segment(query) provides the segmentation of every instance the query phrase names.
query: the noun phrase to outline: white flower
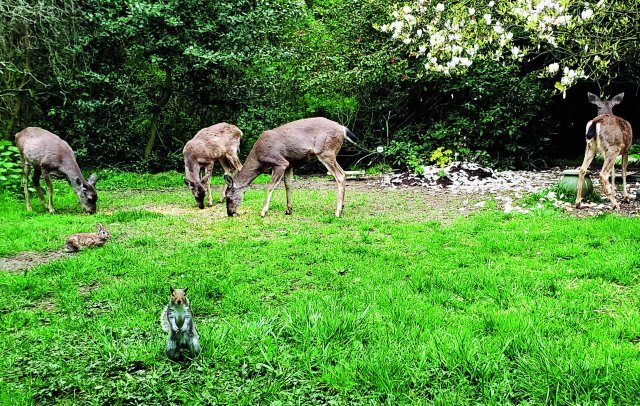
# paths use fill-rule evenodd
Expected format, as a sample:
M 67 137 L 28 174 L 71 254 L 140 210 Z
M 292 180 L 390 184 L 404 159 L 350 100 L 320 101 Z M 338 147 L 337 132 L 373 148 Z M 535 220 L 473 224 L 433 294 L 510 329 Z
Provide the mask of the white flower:
M 498 34 L 502 34 L 504 31 L 503 27 L 501 25 L 497 24 L 493 27 L 493 28 L 496 33 Z
M 554 74 L 554 73 L 558 72 L 559 68 L 559 64 L 557 63 L 551 63 L 547 68 L 549 73 Z
M 409 44 L 411 43 L 411 39 L 409 38 L 404 38 L 403 41 L 404 44 Z
M 410 14 L 412 11 L 411 7 L 407 6 L 404 6 L 403 8 L 403 12 L 406 14 Z
M 495 4 L 495 3 L 493 0 L 489 2 L 488 5 L 489 7 L 493 7 Z
M 489 14 L 484 14 L 483 17 L 487 25 L 490 25 L 492 20 L 492 16 Z
M 592 17 L 593 15 L 593 10 L 589 9 L 585 9 L 581 14 L 581 18 L 584 20 L 586 20 Z
M 474 15 L 476 10 L 474 9 L 476 8 L 470 7 L 468 10 L 469 15 Z
M 436 10 L 440 12 L 444 11 L 445 7 L 443 3 L 438 3 L 436 6 Z
M 511 52 L 513 56 L 514 57 L 518 57 L 520 52 L 520 51 L 519 47 L 515 46 L 511 48 Z
M 464 58 L 460 58 L 460 63 L 465 66 L 467 67 L 471 66 L 472 62 L 469 58 L 462 57 Z
M 422 29 L 418 29 L 416 32 L 416 36 L 420 37 L 424 34 L 423 33 Z

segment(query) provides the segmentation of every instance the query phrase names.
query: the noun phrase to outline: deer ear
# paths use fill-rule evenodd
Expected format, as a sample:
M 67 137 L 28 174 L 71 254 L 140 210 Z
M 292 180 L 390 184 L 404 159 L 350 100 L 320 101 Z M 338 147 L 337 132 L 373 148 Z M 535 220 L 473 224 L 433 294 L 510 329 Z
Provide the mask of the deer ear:
M 174 290 L 174 288 L 170 286 L 170 293 L 173 294 Z
M 186 294 L 188 290 L 188 288 L 187 286 L 184 290 L 185 295 Z
M 613 105 L 611 106 L 616 105 L 622 102 L 624 95 L 624 93 L 620 93 L 611 99 L 611 103 Z
M 228 187 L 234 187 L 234 182 L 232 177 L 226 174 L 225 173 L 224 178 L 225 182 Z
M 588 92 L 588 98 L 589 102 L 595 104 L 599 101 L 601 101 L 601 99 L 596 95 L 590 92 Z
M 92 173 L 87 181 L 88 184 L 95 187 L 95 186 L 97 182 L 97 177 L 96 173 Z

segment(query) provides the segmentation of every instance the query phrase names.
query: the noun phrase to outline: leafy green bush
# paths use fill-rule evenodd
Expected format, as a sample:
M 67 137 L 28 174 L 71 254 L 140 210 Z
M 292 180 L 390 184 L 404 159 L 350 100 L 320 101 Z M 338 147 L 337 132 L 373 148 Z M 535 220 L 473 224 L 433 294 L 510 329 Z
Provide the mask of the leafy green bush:
M 21 190 L 21 185 L 22 173 L 18 148 L 9 141 L 0 140 L 0 190 L 4 191 L 8 191 L 12 193 L 19 193 Z

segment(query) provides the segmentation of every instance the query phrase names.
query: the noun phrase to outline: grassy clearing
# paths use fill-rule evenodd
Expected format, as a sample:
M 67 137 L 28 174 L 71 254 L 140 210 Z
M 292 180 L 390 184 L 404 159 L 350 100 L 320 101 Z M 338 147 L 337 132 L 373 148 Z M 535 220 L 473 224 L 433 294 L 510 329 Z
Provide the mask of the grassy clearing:
M 250 404 L 263 403 L 431 403 L 450 404 L 497 403 L 541 404 L 635 403 L 640 397 L 639 239 L 639 220 L 610 215 L 576 220 L 547 208 L 530 215 L 508 215 L 491 209 L 443 225 L 414 193 L 348 190 L 344 218 L 334 219 L 335 191 L 331 189 L 295 190 L 293 216 L 284 216 L 284 191 L 275 192 L 271 211 L 265 219 L 258 217 L 264 196 L 263 186 L 248 192 L 239 217 L 228 219 L 221 204 L 199 212 L 186 188 L 152 190 L 182 184 L 180 175 L 164 175 L 159 179 L 103 179 L 98 215 L 83 215 L 73 193 L 62 183 L 54 201 L 58 214 L 52 216 L 34 199 L 34 212 L 27 213 L 21 200 L 11 197 L 0 198 L 0 258 L 23 252 L 60 250 L 69 233 L 92 230 L 96 221 L 104 222 L 113 238 L 102 248 L 65 256 L 21 274 L 0 272 L 2 291 L 0 349 L 0 403 L 35 403 Z M 164 338 L 158 318 L 167 299 L 169 285 L 188 287 L 204 353 L 191 362 L 175 363 L 163 357 Z M 145 190 L 118 189 L 118 182 L 144 184 Z

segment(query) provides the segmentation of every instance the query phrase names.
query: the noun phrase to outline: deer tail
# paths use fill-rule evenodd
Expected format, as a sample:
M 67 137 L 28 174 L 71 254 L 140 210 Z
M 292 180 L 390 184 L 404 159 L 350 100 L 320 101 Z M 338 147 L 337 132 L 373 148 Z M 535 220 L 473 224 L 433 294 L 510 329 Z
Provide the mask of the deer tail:
M 589 140 L 593 139 L 595 137 L 599 134 L 600 130 L 600 122 L 594 123 L 595 119 L 588 122 L 586 128 L 586 139 Z
M 344 135 L 347 140 L 356 145 L 356 141 L 358 141 L 358 139 L 356 135 L 346 127 L 343 127 L 344 131 Z

